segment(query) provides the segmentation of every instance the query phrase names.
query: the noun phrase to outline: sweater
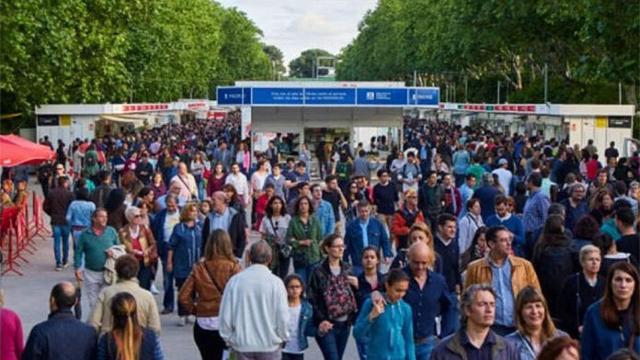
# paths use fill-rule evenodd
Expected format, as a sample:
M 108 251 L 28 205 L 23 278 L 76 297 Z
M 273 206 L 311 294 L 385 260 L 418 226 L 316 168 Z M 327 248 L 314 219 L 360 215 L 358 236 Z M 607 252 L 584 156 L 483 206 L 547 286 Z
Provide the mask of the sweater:
M 395 303 L 388 303 L 385 306 L 385 311 L 376 318 L 370 321 L 368 317 L 374 304 L 369 297 L 364 303 L 354 327 L 353 334 L 356 339 L 368 339 L 367 355 L 367 359 L 372 360 L 415 360 L 415 348 L 413 340 L 413 320 L 411 307 L 405 302 L 402 299 Z
M 219 330 L 221 338 L 234 350 L 240 352 L 272 352 L 277 350 L 288 337 L 287 328 L 289 314 L 288 313 L 287 293 L 283 283 L 277 276 L 273 275 L 267 266 L 260 264 L 254 264 L 232 277 L 225 287 L 219 313 Z
M 605 324 L 600 315 L 600 309 L 602 301 L 598 301 L 589 307 L 585 315 L 582 335 L 581 340 L 581 353 L 583 359 L 596 360 L 603 360 L 616 351 L 628 346 L 630 333 L 629 329 L 625 329 L 621 332 L 618 328 L 611 329 Z M 634 352 L 640 352 L 640 335 L 636 334 L 634 342 Z
M 114 228 L 107 226 L 101 236 L 96 235 L 93 228 L 89 228 L 82 232 L 76 245 L 76 250 L 74 254 L 74 266 L 76 269 L 80 268 L 82 261 L 82 255 L 85 254 L 85 267 L 89 270 L 99 272 L 103 271 L 107 258 L 106 250 L 107 250 L 112 246 L 120 244 L 118 234 Z
M 22 325 L 19 316 L 14 312 L 5 308 L 0 308 L 0 335 L 0 359 L 13 360 L 19 360 L 24 349 Z
M 514 246 L 517 249 L 521 248 L 524 244 L 525 238 L 525 233 L 523 224 L 519 217 L 512 214 L 506 219 L 500 219 L 496 214 L 486 219 L 485 224 L 488 227 L 503 225 L 504 226 L 511 231 L 514 236 L 513 240 Z

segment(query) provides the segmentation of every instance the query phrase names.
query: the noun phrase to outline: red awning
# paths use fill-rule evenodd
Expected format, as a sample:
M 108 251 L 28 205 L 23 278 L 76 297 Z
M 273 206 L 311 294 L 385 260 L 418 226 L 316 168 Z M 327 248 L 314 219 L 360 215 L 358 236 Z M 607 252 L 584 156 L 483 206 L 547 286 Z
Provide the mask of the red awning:
M 0 166 L 11 167 L 24 164 L 36 164 L 54 158 L 55 154 L 48 146 L 37 144 L 18 136 L 12 135 L 0 135 Z

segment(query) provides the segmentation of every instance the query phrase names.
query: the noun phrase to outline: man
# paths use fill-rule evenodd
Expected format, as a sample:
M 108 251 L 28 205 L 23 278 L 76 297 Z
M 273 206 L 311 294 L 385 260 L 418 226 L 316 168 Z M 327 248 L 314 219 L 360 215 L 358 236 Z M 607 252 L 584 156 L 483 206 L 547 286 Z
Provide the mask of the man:
M 43 204 L 43 210 L 51 217 L 51 224 L 54 240 L 54 254 L 56 265 L 56 271 L 60 271 L 68 266 L 70 226 L 66 219 L 67 210 L 74 198 L 73 194 L 69 189 L 69 181 L 67 177 L 59 177 L 57 180 L 58 186 L 49 191 L 49 195 L 45 200 Z M 62 257 L 61 254 L 61 247 L 62 249 Z
M 268 143 L 268 147 L 265 153 L 266 157 L 270 163 L 272 169 L 277 163 L 278 165 L 278 152 L 272 139 Z
M 597 153 L 597 149 L 595 145 L 592 143 L 594 142 L 592 138 L 588 140 L 588 144 L 585 148 L 585 150 L 590 154 L 588 155 L 592 156 Z
M 616 158 L 616 160 L 619 156 L 619 153 L 616 147 L 615 146 L 615 142 L 613 141 L 610 142 L 610 147 L 605 150 L 605 158 L 609 159 L 610 158 Z
M 146 186 L 150 185 L 151 178 L 154 172 L 153 165 L 149 161 L 149 155 L 146 151 L 142 155 L 140 160 L 136 168 L 135 173 L 138 179 Z
M 343 194 L 341 189 L 338 184 L 338 179 L 336 175 L 328 175 L 325 179 L 326 187 L 323 192 L 323 199 L 331 204 L 336 222 L 335 228 L 338 233 L 343 234 L 344 232 L 344 224 L 341 219 L 341 214 L 340 207 L 347 208 L 347 203 L 346 199 Z
M 616 243 L 618 251 L 628 253 L 636 260 L 640 260 L 640 238 L 637 233 L 634 226 L 635 217 L 631 208 L 623 208 L 618 210 L 615 215 L 616 225 L 621 235 L 619 239 Z
M 444 189 L 444 212 L 455 216 L 459 215 L 462 209 L 463 205 L 460 192 L 455 186 L 453 179 L 451 174 L 444 174 L 442 177 L 442 185 Z
M 466 213 L 466 208 L 468 200 L 472 198 L 474 191 L 475 186 L 476 188 L 476 178 L 471 174 L 467 174 L 465 177 L 465 183 L 461 186 L 459 190 L 461 198 L 462 206 L 462 210 L 459 216 L 464 216 Z
M 488 255 L 484 258 L 476 260 L 468 265 L 464 288 L 477 284 L 491 284 L 497 295 L 496 304 L 496 322 L 491 328 L 497 333 L 503 336 L 515 331 L 515 298 L 521 289 L 527 286 L 533 286 L 540 289 L 540 285 L 534 269 L 530 262 L 522 258 L 511 255 L 512 234 L 505 226 L 495 226 L 488 229 L 485 236 L 489 250 Z
M 78 282 L 83 281 L 90 307 L 93 308 L 97 300 L 97 296 L 105 285 L 104 274 L 105 265 L 107 258 L 111 256 L 109 249 L 113 246 L 119 244 L 119 237 L 117 231 L 112 227 L 107 225 L 108 214 L 104 208 L 99 208 L 94 211 L 92 218 L 92 226 L 88 229 L 82 232 L 76 245 L 76 250 L 74 254 L 74 259 L 75 275 Z M 81 269 L 83 255 L 84 257 L 84 273 Z
M 501 360 L 511 360 L 520 358 L 520 354 L 514 345 L 501 336 L 497 334 L 491 329 L 496 317 L 496 301 L 498 296 L 490 285 L 478 284 L 467 288 L 461 298 L 461 311 L 463 315 L 461 319 L 462 328 L 454 334 L 441 341 L 432 353 L 432 360 L 484 359 Z
M 416 163 L 415 155 L 411 150 L 407 155 L 407 162 L 400 170 L 398 174 L 398 180 L 402 185 L 402 192 L 404 193 L 406 190 L 411 189 L 418 191 L 419 187 L 419 184 L 422 179 L 422 173 L 419 167 Z
M 509 195 L 510 193 L 511 182 L 513 177 L 512 172 L 508 170 L 509 166 L 508 160 L 502 157 L 498 162 L 498 168 L 492 171 L 492 175 L 493 174 L 497 175 L 498 181 L 505 192 L 505 195 Z
M 508 198 L 502 195 L 498 195 L 495 199 L 495 214 L 491 216 L 486 220 L 485 224 L 487 227 L 498 226 L 505 226 L 514 236 L 513 241 L 516 254 L 521 255 L 525 239 L 524 227 L 519 217 L 515 216 L 509 211 Z
M 354 161 L 354 176 L 362 176 L 369 180 L 371 176 L 370 177 L 370 172 L 375 169 L 376 164 L 372 162 L 367 158 L 365 150 L 361 149 L 358 153 L 358 157 Z
M 109 332 L 112 328 L 111 300 L 117 294 L 123 292 L 129 293 L 135 298 L 137 311 L 136 312 L 139 325 L 149 329 L 160 335 L 161 328 L 159 314 L 156 302 L 153 295 L 148 291 L 140 287 L 138 283 L 137 276 L 139 269 L 139 261 L 132 255 L 127 254 L 119 257 L 115 263 L 115 268 L 118 278 L 116 283 L 105 288 L 100 293 L 96 305 L 93 309 L 88 321 L 88 323 L 102 334 Z
M 271 183 L 274 187 L 274 191 L 275 195 L 280 196 L 284 201 L 285 197 L 285 177 L 281 173 L 281 168 L 280 164 L 276 163 L 277 164 L 272 165 L 272 173 L 268 175 L 265 181 L 264 187 Z
M 309 183 L 310 179 L 309 174 L 306 173 L 306 165 L 304 161 L 299 161 L 296 165 L 295 170 L 286 174 L 286 178 L 285 185 L 289 192 L 288 196 L 288 200 L 297 198 L 299 195 L 299 190 L 298 185 L 304 182 Z
M 477 154 L 472 157 L 472 164 L 467 168 L 466 173 L 468 175 L 472 175 L 475 179 L 476 187 L 475 185 L 474 190 L 477 189 L 480 184 L 482 184 L 483 175 L 484 175 L 486 171 L 482 164 L 482 156 Z
M 180 221 L 180 213 L 178 210 L 178 205 L 176 196 L 170 193 L 166 198 L 166 208 L 162 210 L 155 215 L 151 224 L 151 228 L 158 247 L 158 254 L 162 263 L 163 275 L 163 285 L 164 289 L 171 289 L 164 293 L 162 314 L 167 314 L 172 313 L 175 305 L 173 286 L 173 273 L 167 271 L 168 259 L 169 241 L 174 228 Z
M 368 246 L 373 246 L 382 250 L 385 259 L 383 263 L 389 264 L 392 259 L 393 255 L 391 251 L 391 246 L 388 235 L 382 223 L 377 219 L 371 216 L 371 205 L 365 200 L 358 203 L 358 218 L 347 224 L 344 241 L 346 246 L 346 250 L 344 254 L 345 260 L 350 259 L 353 267 L 353 271 L 356 276 L 362 273 L 363 269 L 361 259 L 363 249 Z
M 373 202 L 376 207 L 376 213 L 379 220 L 387 227 L 387 231 L 389 231 L 391 225 L 391 221 L 399 202 L 399 198 L 397 190 L 390 180 L 390 175 L 388 171 L 384 169 L 378 170 L 379 183 L 373 187 Z
M 434 243 L 435 251 L 440 257 L 442 268 L 441 274 L 445 277 L 448 289 L 448 294 L 451 299 L 452 305 L 449 309 L 447 319 L 449 323 L 442 323 L 443 328 L 453 331 L 457 329 L 459 314 L 457 308 L 457 299 L 461 292 L 462 281 L 459 266 L 459 253 L 460 253 L 458 241 L 456 235 L 456 228 L 457 222 L 455 216 L 448 214 L 441 214 L 437 221 L 438 225 Z
M 222 140 L 217 148 L 214 150 L 213 155 L 214 163 L 222 163 L 225 172 L 228 172 L 230 168 L 232 160 L 232 156 L 231 152 L 227 147 L 226 141 Z
M 560 202 L 565 208 L 565 228 L 573 230 L 576 223 L 585 215 L 589 214 L 590 210 L 585 199 L 586 189 L 582 183 L 576 182 L 568 188 L 569 197 Z
M 527 180 L 527 187 L 529 191 L 529 197 L 526 202 L 523 211 L 523 223 L 525 231 L 525 244 L 532 244 L 538 240 L 533 238 L 533 232 L 540 227 L 544 225 L 550 204 L 550 198 L 541 192 L 540 188 L 542 184 L 542 177 L 540 173 L 532 173 Z M 530 259 L 531 254 L 526 254 Z
M 94 328 L 76 319 L 73 314 L 72 309 L 78 301 L 77 290 L 74 285 L 69 282 L 62 282 L 55 285 L 52 289 L 49 301 L 50 314 L 47 321 L 39 323 L 31 330 L 22 356 L 22 360 L 55 360 L 59 359 L 80 360 L 92 360 L 97 358 L 97 344 L 98 338 Z
M 335 218 L 334 213 L 332 207 L 330 203 L 322 199 L 323 195 L 323 192 L 320 184 L 315 184 L 310 187 L 311 191 L 312 199 L 312 204 L 314 207 L 315 215 L 320 221 L 322 233 L 322 238 L 334 233 L 335 231 Z
M 190 200 L 187 198 L 180 196 L 180 187 L 176 183 L 171 183 L 167 194 L 161 196 L 156 199 L 155 203 L 156 213 L 166 209 L 167 205 L 168 197 L 171 196 L 177 201 L 177 206 L 181 208 Z
M 311 199 L 311 195 L 310 184 L 306 182 L 299 182 L 295 189 L 298 191 L 298 195 L 295 197 L 290 197 L 287 204 L 287 212 L 290 214 L 295 214 L 296 210 L 295 211 L 295 206 L 299 198 L 306 197 Z
M 204 247 L 210 234 L 217 229 L 225 230 L 230 235 L 234 253 L 237 258 L 242 258 L 246 243 L 245 219 L 243 215 L 235 209 L 227 205 L 227 198 L 224 192 L 219 191 L 212 194 L 212 207 L 211 211 L 207 216 L 203 224 L 202 245 L 201 253 L 204 253 Z
M 178 166 L 178 173 L 172 178 L 170 182 L 171 186 L 176 186 L 180 188 L 179 196 L 189 200 L 194 200 L 198 199 L 198 188 L 197 184 L 193 175 L 188 172 L 187 166 L 184 162 L 180 162 Z
M 474 191 L 473 197 L 480 200 L 481 210 L 481 214 L 484 222 L 486 222 L 490 216 L 495 215 L 495 210 L 494 205 L 496 197 L 501 194 L 499 190 L 494 186 L 494 180 L 492 174 L 486 172 L 482 177 L 483 181 L 483 185 L 479 188 Z
M 416 191 L 412 189 L 408 189 L 404 194 L 403 206 L 397 210 L 393 217 L 390 231 L 392 239 L 397 251 L 402 251 L 407 249 L 408 245 L 408 237 L 411 227 L 415 222 L 425 223 L 424 214 L 418 209 L 418 196 Z
M 249 215 L 251 212 L 249 206 L 251 204 L 250 191 L 248 182 L 247 178 L 240 170 L 240 165 L 237 163 L 233 163 L 231 166 L 231 173 L 226 176 L 225 184 L 229 184 L 233 185 L 237 192 L 238 201 L 244 208 L 248 209 Z
M 281 346 L 288 338 L 287 328 L 289 319 L 289 309 L 287 301 L 287 292 L 281 279 L 272 274 L 268 266 L 272 258 L 271 246 L 264 241 L 258 241 L 251 246 L 249 253 L 250 266 L 243 271 L 233 276 L 225 286 L 220 307 L 219 318 L 219 332 L 221 337 L 236 353 L 240 360 L 246 359 L 275 360 L 281 358 Z
M 427 173 L 431 167 L 432 161 L 433 152 L 432 151 L 432 147 L 428 140 L 426 136 L 422 136 L 419 140 L 419 145 L 418 154 L 420 162 L 420 168 L 422 176 L 425 177 L 427 176 Z
M 115 188 L 112 184 L 112 174 L 108 171 L 104 170 L 100 171 L 98 175 L 101 181 L 100 185 L 97 186 L 91 194 L 91 201 L 95 204 L 96 208 L 104 207 L 111 192 Z
M 437 173 L 434 171 L 429 171 L 426 176 L 428 181 L 420 188 L 418 203 L 419 201 L 419 206 L 422 212 L 428 219 L 433 229 L 437 222 L 438 217 L 442 213 L 444 202 L 444 189 L 442 185 L 437 183 Z

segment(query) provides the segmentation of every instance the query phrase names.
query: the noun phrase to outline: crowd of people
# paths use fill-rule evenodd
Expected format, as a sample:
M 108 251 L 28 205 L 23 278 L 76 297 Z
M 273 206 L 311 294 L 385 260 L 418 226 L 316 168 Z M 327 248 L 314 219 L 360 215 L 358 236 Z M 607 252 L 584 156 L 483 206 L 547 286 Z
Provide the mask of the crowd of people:
M 2 358 L 43 359 L 162 359 L 160 317 L 176 313 L 178 327 L 193 323 L 193 339 L 203 359 L 221 359 L 232 354 L 237 359 L 303 359 L 312 336 L 325 359 L 342 360 L 349 337 L 353 336 L 360 359 L 637 359 L 640 350 L 639 239 L 640 155 L 622 159 L 613 143 L 601 154 L 591 139 L 584 148 L 561 140 L 496 133 L 482 127 L 464 128 L 443 122 L 408 120 L 402 150 L 382 139 L 372 139 L 369 150 L 391 149 L 386 159 L 373 159 L 362 144 L 353 149 L 346 139 L 324 139 L 312 155 L 304 146 L 297 154 L 280 134 L 270 142 L 267 150 L 250 155 L 250 144 L 239 137 L 239 114 L 232 113 L 225 122 L 189 121 L 182 124 L 58 145 L 55 160 L 37 171 L 53 233 L 55 271 L 65 271 L 72 258 L 76 281 L 55 284 L 50 296 L 51 318 L 33 328 L 24 347 L 18 316 L 3 308 Z M 8 172 L 2 191 L 3 208 L 26 201 L 27 183 L 18 171 Z M 86 296 L 91 311 L 83 321 L 79 297 Z M 162 278 L 161 310 L 155 303 L 158 278 Z

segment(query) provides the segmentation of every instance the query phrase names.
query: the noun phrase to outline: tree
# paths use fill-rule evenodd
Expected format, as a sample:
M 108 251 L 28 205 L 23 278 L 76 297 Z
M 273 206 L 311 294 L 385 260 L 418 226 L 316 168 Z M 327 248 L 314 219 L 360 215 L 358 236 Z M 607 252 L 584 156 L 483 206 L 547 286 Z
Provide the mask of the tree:
M 317 65 L 317 57 L 322 56 L 334 56 L 327 51 L 320 49 L 310 49 L 302 52 L 299 57 L 293 60 L 289 64 L 289 73 L 290 77 L 297 78 L 310 78 L 314 77 L 314 70 Z
M 272 71 L 272 78 L 277 80 L 283 76 L 286 71 L 284 64 L 284 55 L 280 49 L 273 45 L 269 45 L 263 44 L 263 50 L 268 57 L 271 63 Z

